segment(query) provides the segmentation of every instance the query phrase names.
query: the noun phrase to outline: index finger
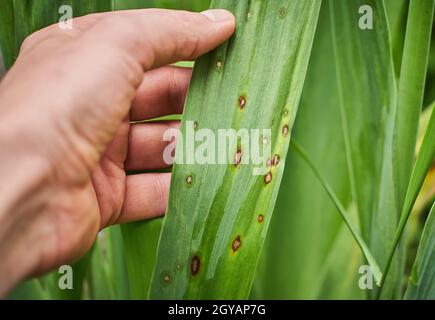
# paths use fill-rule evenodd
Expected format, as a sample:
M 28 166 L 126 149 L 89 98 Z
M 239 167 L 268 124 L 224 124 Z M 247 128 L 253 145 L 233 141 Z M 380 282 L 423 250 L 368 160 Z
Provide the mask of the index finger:
M 158 9 L 145 9 L 122 12 L 116 12 L 105 14 L 102 18 L 90 20 L 87 30 L 82 35 L 82 41 L 95 43 L 95 41 L 102 42 L 131 56 L 146 70 L 182 60 L 192 60 L 216 47 L 230 37 L 235 29 L 235 18 L 229 11 L 219 9 L 211 10 L 201 13 L 182 11 Z

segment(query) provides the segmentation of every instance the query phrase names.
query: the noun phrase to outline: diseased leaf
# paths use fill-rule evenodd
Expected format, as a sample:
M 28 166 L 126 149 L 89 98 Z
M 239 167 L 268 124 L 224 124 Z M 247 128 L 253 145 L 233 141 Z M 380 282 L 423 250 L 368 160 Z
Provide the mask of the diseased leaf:
M 251 297 L 255 299 L 325 299 L 344 298 L 361 299 L 365 294 L 358 286 L 358 269 L 362 262 L 360 252 L 337 212 L 337 210 L 310 169 L 296 152 L 290 148 L 277 201 L 258 268 Z M 329 1 L 323 1 L 317 30 L 302 96 L 292 135 L 304 148 L 316 162 L 340 200 L 347 209 L 353 208 L 350 204 L 350 190 L 340 118 L 334 59 L 329 59 L 325 64 L 325 57 L 333 57 L 332 36 L 330 29 Z
M 218 0 L 212 3 L 212 7 L 226 8 L 233 12 L 237 19 L 237 30 L 232 39 L 213 52 L 201 58 L 196 64 L 182 122 L 181 133 L 186 135 L 187 121 L 196 121 L 197 128 L 207 128 L 216 134 L 218 129 L 271 129 L 271 145 L 272 154 L 278 154 L 281 160 L 263 176 L 253 175 L 254 164 L 200 165 L 174 165 L 171 185 L 169 207 L 164 220 L 150 292 L 150 298 L 247 298 L 250 290 L 257 263 L 275 202 L 283 170 L 291 130 L 298 105 L 307 66 L 321 1 L 306 1 L 292 0 L 271 2 Z M 231 159 L 240 151 L 243 158 L 247 145 L 238 145 L 231 149 Z M 182 149 L 179 142 L 177 149 L 177 160 Z

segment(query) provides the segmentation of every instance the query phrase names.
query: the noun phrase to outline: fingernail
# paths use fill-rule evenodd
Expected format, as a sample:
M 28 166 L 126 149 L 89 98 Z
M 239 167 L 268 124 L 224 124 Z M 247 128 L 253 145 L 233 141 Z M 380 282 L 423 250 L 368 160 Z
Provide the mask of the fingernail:
M 210 10 L 209 10 L 201 12 L 201 14 L 205 15 L 207 17 L 211 20 L 215 22 L 220 22 L 229 21 L 233 19 L 234 19 L 234 17 L 229 11 L 221 9 L 212 9 Z

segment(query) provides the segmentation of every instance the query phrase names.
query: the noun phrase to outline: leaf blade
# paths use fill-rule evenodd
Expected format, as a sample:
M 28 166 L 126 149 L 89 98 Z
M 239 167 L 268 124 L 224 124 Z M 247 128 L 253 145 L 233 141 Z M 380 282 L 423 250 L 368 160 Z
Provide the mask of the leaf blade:
M 277 192 L 282 170 L 282 164 L 273 172 L 273 181 L 264 188 L 264 177 L 252 176 L 252 165 L 235 169 L 230 165 L 200 166 L 175 164 L 173 171 L 169 207 L 164 220 L 150 294 L 150 298 L 246 298 L 249 293 L 255 269 Z M 234 39 L 213 53 L 199 60 L 195 65 L 195 70 L 186 105 L 181 132 L 186 133 L 185 120 L 197 121 L 197 125 L 215 130 L 219 128 L 267 128 L 276 116 L 286 115 L 283 119 L 277 119 L 272 126 L 273 146 L 284 160 L 288 147 L 288 141 L 279 134 L 285 124 L 287 137 L 292 125 L 303 83 L 320 3 L 319 1 L 276 1 L 271 4 L 260 1 L 250 3 L 220 0 L 211 5 L 232 10 L 238 20 L 238 29 Z M 243 93 L 247 94 L 246 106 L 242 115 L 237 107 Z M 232 252 L 232 245 L 237 238 L 240 249 L 236 253 Z M 190 175 L 193 187 L 186 187 L 186 180 Z M 224 68 L 216 68 L 216 62 L 221 58 Z M 264 221 L 256 222 L 259 214 L 264 214 Z M 275 33 L 277 26 L 285 26 L 279 34 Z M 288 95 L 289 85 L 293 94 Z M 287 43 L 279 48 L 278 43 Z M 284 104 L 289 111 L 284 113 Z

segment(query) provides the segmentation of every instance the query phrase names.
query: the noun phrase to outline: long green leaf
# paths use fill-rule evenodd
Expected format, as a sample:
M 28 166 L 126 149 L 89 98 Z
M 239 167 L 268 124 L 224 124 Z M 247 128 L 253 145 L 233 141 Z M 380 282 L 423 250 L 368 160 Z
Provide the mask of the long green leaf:
M 406 27 L 407 9 L 408 11 L 409 0 L 384 0 L 385 7 L 388 19 L 390 32 L 391 32 L 392 48 L 393 53 L 396 76 L 399 79 L 403 50 Z
M 435 0 L 411 0 L 410 2 L 403 56 L 400 75 L 396 127 L 395 125 L 394 147 L 395 174 L 397 191 L 397 202 L 400 209 L 404 200 L 413 165 L 414 154 L 418 130 L 418 125 L 423 101 L 426 72 L 428 64 L 429 56 L 431 33 L 433 26 L 433 15 L 435 4 Z
M 328 299 L 343 298 L 362 299 L 365 292 L 358 287 L 358 269 L 361 264 L 361 254 L 333 204 L 316 178 L 300 156 L 290 148 L 277 201 L 258 268 L 251 297 L 255 299 Z M 340 200 L 351 213 L 354 220 L 354 206 L 350 205 L 350 192 L 343 138 L 341 132 L 334 58 L 325 63 L 325 57 L 333 57 L 332 38 L 330 30 L 329 1 L 323 1 L 317 30 L 300 105 L 292 134 L 304 147 L 323 173 Z
M 416 258 L 413 267 L 411 276 L 408 283 L 408 287 L 406 292 L 405 299 L 435 299 L 435 263 L 434 265 L 435 257 L 435 203 L 434 203 L 427 219 L 422 235 Z
M 399 242 L 404 230 L 414 204 L 425 178 L 430 167 L 435 158 L 435 104 L 432 108 L 431 116 L 423 140 L 411 177 L 406 194 L 405 200 L 399 223 L 391 249 L 384 270 L 383 274 L 388 275 L 391 262 L 394 256 Z
M 393 175 L 393 132 L 396 115 L 396 82 L 387 21 L 382 0 L 362 1 L 364 0 L 346 1 L 331 1 L 332 30 L 336 64 L 341 113 L 353 198 L 356 203 L 363 237 L 380 266 L 384 267 L 387 259 L 389 247 L 393 240 L 399 214 L 394 193 L 395 189 Z M 394 271 L 390 276 L 385 297 L 399 296 L 401 271 L 398 261 L 394 266 Z M 363 13 L 373 15 L 373 29 L 361 29 L 360 18 L 364 22 Z M 371 10 L 360 13 L 359 8 L 368 6 Z
M 196 64 L 183 118 L 181 132 L 185 137 L 187 120 L 196 121 L 197 128 L 208 128 L 216 133 L 218 129 L 240 128 L 255 129 L 271 129 L 271 139 L 258 139 L 271 143 L 273 154 L 278 154 L 282 160 L 263 176 L 253 175 L 254 164 L 226 165 L 174 165 L 169 205 L 164 221 L 150 292 L 150 298 L 246 298 L 249 293 L 258 259 L 267 230 L 278 191 L 288 147 L 289 137 L 302 89 L 321 1 L 306 1 L 292 0 L 271 2 L 218 0 L 212 3 L 212 7 L 226 8 L 234 13 L 237 19 L 237 31 L 233 38 L 218 49 L 200 59 Z M 242 158 L 247 145 L 241 145 Z M 230 151 L 234 156 L 237 152 L 237 146 Z M 177 150 L 177 159 L 181 149 L 179 144 Z

